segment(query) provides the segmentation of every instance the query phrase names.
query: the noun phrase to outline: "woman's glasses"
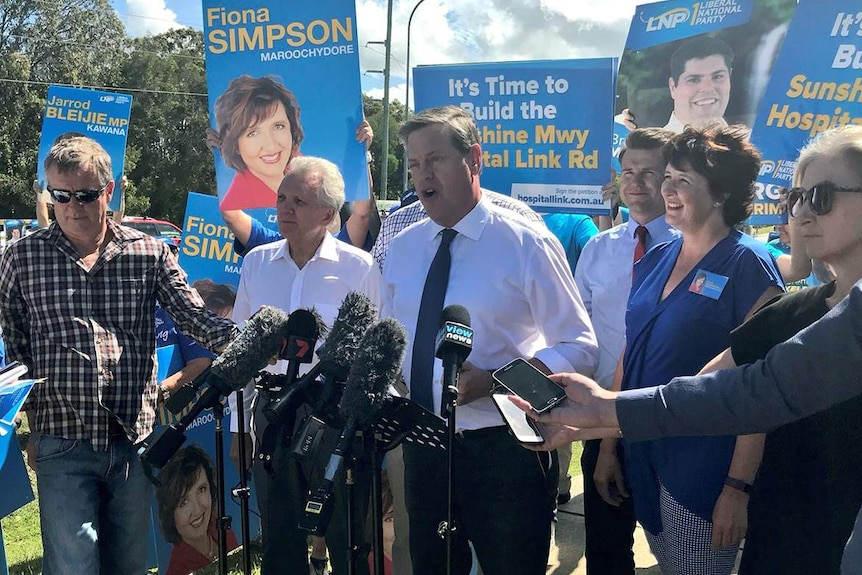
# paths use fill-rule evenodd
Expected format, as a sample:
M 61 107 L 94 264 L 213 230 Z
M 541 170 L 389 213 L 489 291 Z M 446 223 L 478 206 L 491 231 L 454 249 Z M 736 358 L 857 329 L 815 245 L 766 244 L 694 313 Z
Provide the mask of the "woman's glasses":
M 54 201 L 63 204 L 69 203 L 73 197 L 81 204 L 91 203 L 100 197 L 107 187 L 107 184 L 100 189 L 90 189 L 71 191 L 56 189 L 49 187 L 47 189 Z
M 814 215 L 822 216 L 827 214 L 831 211 L 833 199 L 836 192 L 841 192 L 862 193 L 862 188 L 845 188 L 839 187 L 831 182 L 827 181 L 818 184 L 807 190 L 801 187 L 792 188 L 788 191 L 787 198 L 787 204 L 790 217 L 796 217 L 804 203 L 808 202 Z

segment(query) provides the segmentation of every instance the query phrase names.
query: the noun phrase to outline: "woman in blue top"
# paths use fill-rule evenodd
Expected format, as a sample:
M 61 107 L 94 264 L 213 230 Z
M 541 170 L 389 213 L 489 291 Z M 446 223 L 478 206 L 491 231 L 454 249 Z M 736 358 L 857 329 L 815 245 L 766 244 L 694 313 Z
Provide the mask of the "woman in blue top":
M 675 137 L 664 151 L 668 164 L 662 188 L 667 221 L 681 232 L 682 238 L 654 247 L 635 266 L 626 319 L 626 348 L 615 384 L 626 390 L 663 384 L 674 377 L 694 374 L 730 344 L 730 332 L 783 288 L 781 276 L 764 245 L 732 228 L 749 215 L 761 156 L 747 140 L 748 133 L 741 127 L 690 128 Z M 729 574 L 733 568 L 739 541 L 744 534 L 747 494 L 738 488 L 742 482 L 751 483 L 759 454 L 735 450 L 735 436 L 674 438 L 625 444 L 625 467 L 637 517 L 664 574 Z M 615 440 L 603 440 L 595 481 L 611 504 L 627 495 L 615 454 Z

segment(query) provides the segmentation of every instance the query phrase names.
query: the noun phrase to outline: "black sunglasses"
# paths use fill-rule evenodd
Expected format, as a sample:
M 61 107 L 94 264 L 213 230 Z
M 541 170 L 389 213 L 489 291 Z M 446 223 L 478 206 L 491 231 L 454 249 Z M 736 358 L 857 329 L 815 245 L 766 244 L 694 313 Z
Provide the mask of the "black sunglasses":
M 91 203 L 100 197 L 107 187 L 107 183 L 100 189 L 88 189 L 73 191 L 62 190 L 49 187 L 47 189 L 54 201 L 63 204 L 69 203 L 74 195 L 77 202 L 84 204 Z
M 842 188 L 829 181 L 825 181 L 815 185 L 811 189 L 807 190 L 801 187 L 791 188 L 787 194 L 787 204 L 790 217 L 796 217 L 803 204 L 807 201 L 815 215 L 822 216 L 827 214 L 831 211 L 833 199 L 836 192 L 841 192 L 862 193 L 862 188 Z

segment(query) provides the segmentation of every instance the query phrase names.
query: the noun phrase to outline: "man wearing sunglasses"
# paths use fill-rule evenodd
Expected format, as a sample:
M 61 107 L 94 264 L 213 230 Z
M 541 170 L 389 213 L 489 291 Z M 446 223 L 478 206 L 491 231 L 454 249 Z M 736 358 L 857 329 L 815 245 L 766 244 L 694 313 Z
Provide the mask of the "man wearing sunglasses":
M 47 188 L 54 202 L 55 223 L 16 242 L 0 256 L 0 321 L 11 359 L 27 364 L 36 378 L 46 378 L 35 386 L 25 406 L 32 431 L 28 452 L 36 464 L 43 545 L 43 573 L 109 573 L 115 575 L 139 575 L 146 571 L 148 510 L 151 489 L 133 445 L 153 430 L 157 393 L 154 375 L 154 313 L 157 299 L 182 331 L 215 352 L 236 334 L 235 324 L 208 311 L 165 244 L 140 232 L 116 224 L 107 217 L 108 205 L 114 191 L 110 157 L 96 141 L 85 137 L 71 137 L 53 145 L 45 161 Z

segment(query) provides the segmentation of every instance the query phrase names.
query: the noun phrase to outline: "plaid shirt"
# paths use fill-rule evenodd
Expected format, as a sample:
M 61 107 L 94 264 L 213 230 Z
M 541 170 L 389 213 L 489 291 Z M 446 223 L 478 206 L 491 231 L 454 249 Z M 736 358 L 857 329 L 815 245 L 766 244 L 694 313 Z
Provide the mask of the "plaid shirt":
M 165 244 L 149 236 L 108 221 L 113 236 L 89 272 L 81 265 L 80 256 L 55 223 L 12 244 L 0 257 L 0 321 L 10 357 L 29 366 L 33 377 L 47 379 L 35 386 L 25 406 L 38 433 L 72 439 L 89 439 L 96 450 L 108 449 L 110 424 L 119 422 L 130 439 L 143 438 L 153 430 L 156 406 L 154 313 L 157 299 L 175 320 L 180 330 L 212 349 L 225 345 L 237 332 L 233 322 L 210 313 Z
M 390 214 L 383 220 L 379 234 L 372 250 L 372 255 L 377 262 L 381 272 L 383 272 L 389 245 L 395 236 L 407 227 L 427 217 L 427 212 L 418 200 Z M 491 203 L 498 206 L 518 213 L 528 220 L 541 224 L 542 229 L 546 228 L 541 216 L 524 203 L 511 197 L 484 189 L 481 192 L 490 199 Z

